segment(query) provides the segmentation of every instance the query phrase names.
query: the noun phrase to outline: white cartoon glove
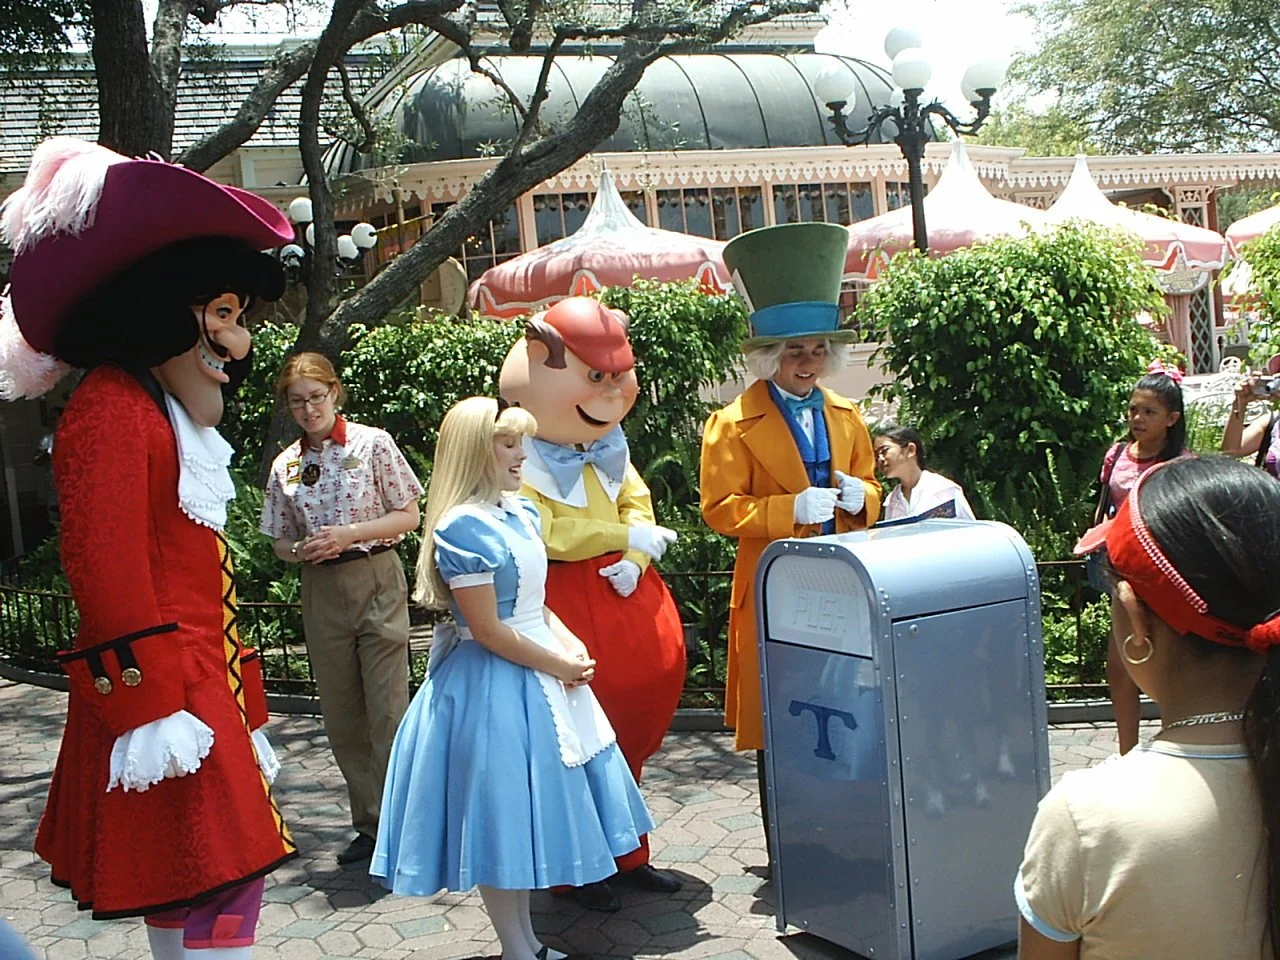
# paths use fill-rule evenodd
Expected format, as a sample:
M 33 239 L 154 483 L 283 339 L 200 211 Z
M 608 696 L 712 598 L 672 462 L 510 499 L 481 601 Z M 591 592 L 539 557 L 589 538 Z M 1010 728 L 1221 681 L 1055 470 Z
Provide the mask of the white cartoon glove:
M 266 735 L 264 729 L 260 728 L 251 732 L 251 737 L 261 772 L 269 785 L 274 783 L 282 767 L 274 749 Z
M 794 503 L 794 519 L 796 524 L 807 525 L 823 523 L 833 519 L 839 493 L 835 488 L 809 487 L 796 496 Z
M 628 548 L 646 553 L 655 561 L 660 560 L 669 546 L 676 541 L 678 534 L 671 529 L 656 525 L 631 526 L 628 533 Z
M 598 570 L 599 575 L 608 579 L 612 587 L 619 596 L 625 598 L 631 596 L 637 587 L 642 572 L 639 566 L 632 561 L 624 559 Z
M 856 514 L 862 511 L 865 505 L 866 490 L 863 482 L 840 471 L 836 471 L 836 476 L 839 486 L 839 497 L 836 505 L 851 514 Z

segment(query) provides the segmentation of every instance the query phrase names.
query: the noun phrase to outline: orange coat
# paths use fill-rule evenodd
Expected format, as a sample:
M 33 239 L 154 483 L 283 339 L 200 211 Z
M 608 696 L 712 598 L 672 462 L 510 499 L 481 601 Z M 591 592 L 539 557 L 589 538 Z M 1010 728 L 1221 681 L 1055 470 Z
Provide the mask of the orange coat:
M 717 532 L 740 540 L 733 579 L 729 627 L 729 651 L 725 717 L 728 725 L 736 729 L 735 749 L 763 749 L 764 744 L 753 587 L 759 557 L 770 542 L 787 537 L 812 537 L 820 534 L 821 526 L 794 524 L 794 497 L 809 486 L 808 476 L 784 417 L 770 397 L 767 382 L 757 381 L 732 403 L 711 415 L 704 430 L 701 458 L 701 508 L 706 523 Z M 823 388 L 825 421 L 828 428 L 833 486 L 835 470 L 863 479 L 866 489 L 865 512 L 853 516 L 838 508 L 835 513 L 837 533 L 870 527 L 879 518 L 882 490 L 874 475 L 874 457 L 869 433 L 854 402 Z

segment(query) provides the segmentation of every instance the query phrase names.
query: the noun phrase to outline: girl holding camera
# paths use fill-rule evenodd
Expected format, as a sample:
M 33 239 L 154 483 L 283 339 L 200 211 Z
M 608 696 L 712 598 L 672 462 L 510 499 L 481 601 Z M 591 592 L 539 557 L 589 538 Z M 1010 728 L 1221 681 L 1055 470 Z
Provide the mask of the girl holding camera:
M 1273 409 L 1245 424 L 1246 411 L 1249 404 L 1258 399 L 1280 400 L 1280 354 L 1268 361 L 1266 374 L 1247 377 L 1237 387 L 1233 404 L 1226 423 L 1220 447 L 1222 453 L 1235 459 L 1253 455 L 1255 466 L 1262 468 L 1273 477 L 1280 478 L 1280 415 Z

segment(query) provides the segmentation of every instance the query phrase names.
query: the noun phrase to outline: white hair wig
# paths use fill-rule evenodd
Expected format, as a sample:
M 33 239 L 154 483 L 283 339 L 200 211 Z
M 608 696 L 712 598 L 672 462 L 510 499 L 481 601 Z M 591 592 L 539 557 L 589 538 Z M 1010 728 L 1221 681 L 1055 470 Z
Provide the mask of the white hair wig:
M 788 343 L 793 341 L 780 341 L 775 343 L 757 346 L 745 351 L 744 358 L 748 370 L 756 379 L 772 381 L 779 371 L 782 357 Z M 834 342 L 827 338 L 797 338 L 801 339 L 821 339 L 826 349 L 825 360 L 821 376 L 829 377 L 850 365 L 853 357 L 854 345 L 846 342 Z

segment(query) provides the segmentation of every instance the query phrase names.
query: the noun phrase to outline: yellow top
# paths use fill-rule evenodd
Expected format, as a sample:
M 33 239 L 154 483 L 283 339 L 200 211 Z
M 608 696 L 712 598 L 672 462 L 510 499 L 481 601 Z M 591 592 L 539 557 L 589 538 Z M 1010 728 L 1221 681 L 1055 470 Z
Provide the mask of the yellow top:
M 629 461 L 616 502 L 610 499 L 600 482 L 594 469 L 584 468 L 582 476 L 586 491 L 587 506 L 577 507 L 549 498 L 527 484 L 523 485 L 520 492 L 536 504 L 541 515 L 543 538 L 546 544 L 549 559 L 557 561 L 577 561 L 589 559 L 613 552 L 624 552 L 624 558 L 637 564 L 643 573 L 651 560 L 645 552 L 628 550 L 628 528 L 634 525 L 652 525 L 656 523 L 649 488 Z

